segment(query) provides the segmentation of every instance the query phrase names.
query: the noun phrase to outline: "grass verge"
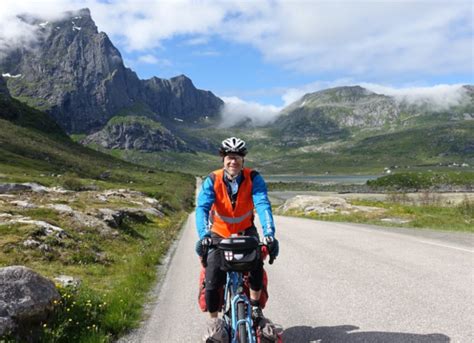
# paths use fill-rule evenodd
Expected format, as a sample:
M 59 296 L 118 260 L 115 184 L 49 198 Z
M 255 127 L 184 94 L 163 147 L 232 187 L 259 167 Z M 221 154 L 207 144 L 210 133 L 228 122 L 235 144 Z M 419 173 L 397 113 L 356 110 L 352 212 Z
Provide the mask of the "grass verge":
M 438 204 L 418 204 L 389 201 L 351 200 L 351 205 L 377 207 L 386 211 L 356 212 L 345 214 L 339 212 L 330 214 L 320 214 L 315 212 L 305 213 L 301 211 L 292 210 L 282 215 L 287 215 L 327 221 L 361 223 L 393 227 L 400 227 L 466 232 L 474 233 L 474 202 L 466 197 L 461 203 L 455 206 L 442 206 Z
M 147 300 L 147 294 L 156 281 L 156 267 L 176 236 L 186 216 L 185 211 L 171 217 L 159 219 L 144 223 L 127 223 L 127 226 L 138 234 L 133 236 L 122 234 L 116 239 L 99 241 L 99 237 L 89 234 L 88 240 L 83 240 L 89 249 L 79 249 L 78 254 L 82 254 L 80 258 L 72 256 L 68 261 L 45 254 L 38 256 L 36 252 L 25 249 L 4 249 L 0 251 L 1 261 L 15 260 L 51 279 L 60 274 L 72 275 L 81 281 L 79 286 L 57 287 L 62 297 L 55 305 L 55 310 L 51 319 L 41 324 L 40 328 L 35 327 L 28 332 L 22 332 L 20 337 L 6 339 L 7 342 L 30 337 L 37 337 L 37 342 L 110 342 L 129 330 L 138 326 L 144 304 Z M 107 255 L 107 260 L 95 261 L 85 256 L 92 250 L 98 250 Z M 67 249 L 63 248 L 61 254 L 67 253 Z

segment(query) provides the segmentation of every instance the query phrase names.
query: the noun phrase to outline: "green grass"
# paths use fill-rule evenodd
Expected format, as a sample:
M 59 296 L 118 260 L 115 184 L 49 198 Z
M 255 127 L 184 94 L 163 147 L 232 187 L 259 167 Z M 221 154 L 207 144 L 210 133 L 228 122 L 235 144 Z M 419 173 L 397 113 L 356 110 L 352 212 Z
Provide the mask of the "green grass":
M 118 238 L 105 240 L 92 232 L 81 235 L 81 246 L 69 246 L 63 242 L 54 254 L 40 253 L 19 247 L 9 250 L 5 248 L 5 237 L 2 238 L 0 254 L 0 265 L 8 265 L 9 261 L 22 264 L 50 278 L 61 274 L 72 275 L 82 281 L 81 286 L 77 287 L 59 288 L 62 298 L 56 307 L 53 319 L 41 324 L 41 331 L 33 330 L 42 342 L 89 342 L 108 342 L 139 324 L 143 304 L 147 300 L 147 293 L 156 280 L 156 266 L 179 231 L 180 226 L 185 217 L 185 212 L 173 217 L 140 224 L 130 223 L 131 227 L 139 233 L 140 237 L 132 237 L 125 234 Z M 88 259 L 90 252 L 98 250 L 107 254 L 109 260 L 99 262 L 93 259 Z M 16 231 L 10 230 L 8 237 L 25 236 L 18 227 Z M 81 255 L 81 259 L 75 259 L 74 254 Z M 41 213 L 36 213 L 38 217 L 42 218 Z M 65 229 L 72 235 L 72 230 Z M 69 260 L 65 259 L 69 252 Z

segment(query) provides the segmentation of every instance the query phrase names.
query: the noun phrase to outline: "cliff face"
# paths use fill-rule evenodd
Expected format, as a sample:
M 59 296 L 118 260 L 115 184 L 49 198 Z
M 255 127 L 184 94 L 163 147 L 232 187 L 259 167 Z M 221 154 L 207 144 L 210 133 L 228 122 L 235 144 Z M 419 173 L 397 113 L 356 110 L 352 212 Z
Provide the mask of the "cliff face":
M 107 149 L 135 150 L 147 152 L 172 151 L 185 152 L 193 152 L 186 144 L 186 143 L 162 126 L 149 118 L 128 116 L 129 117 L 115 117 L 101 130 L 88 136 L 80 142 L 83 144 L 95 144 Z
M 168 80 L 154 79 L 141 81 L 133 71 L 125 67 L 120 53 L 111 42 L 106 34 L 98 31 L 88 9 L 84 9 L 77 12 L 68 12 L 63 20 L 52 23 L 30 18 L 22 18 L 34 25 L 38 25 L 39 39 L 34 49 L 17 49 L 0 62 L 0 72 L 16 76 L 8 78 L 8 86 L 13 96 L 35 107 L 49 112 L 67 132 L 74 133 L 95 131 L 103 127 L 109 119 L 123 109 L 132 108 L 138 103 L 148 105 L 156 118 L 173 120 L 174 117 L 183 117 L 192 122 L 198 122 L 207 117 L 217 117 L 223 102 L 211 93 L 196 89 L 188 78 L 181 76 Z
M 225 103 L 219 98 L 214 96 L 212 92 L 196 89 L 191 80 L 184 75 L 181 75 L 168 80 L 155 77 L 143 81 L 145 101 L 152 110 L 157 113 L 166 114 L 165 119 L 182 122 L 185 124 L 202 124 L 211 123 L 217 119 L 220 109 Z

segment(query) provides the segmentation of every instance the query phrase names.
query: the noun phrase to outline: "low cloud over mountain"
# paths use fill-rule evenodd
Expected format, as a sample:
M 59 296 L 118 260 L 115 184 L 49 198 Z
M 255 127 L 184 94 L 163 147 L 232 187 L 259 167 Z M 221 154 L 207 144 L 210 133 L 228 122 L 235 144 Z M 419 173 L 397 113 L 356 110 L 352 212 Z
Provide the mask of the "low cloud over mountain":
M 248 102 L 236 97 L 222 97 L 225 103 L 221 114 L 222 120 L 220 124 L 221 127 L 230 127 L 242 122 L 247 122 L 251 119 L 251 124 L 255 126 L 262 126 L 274 120 L 277 116 L 281 109 L 282 108 L 271 105 L 264 105 L 253 102 Z

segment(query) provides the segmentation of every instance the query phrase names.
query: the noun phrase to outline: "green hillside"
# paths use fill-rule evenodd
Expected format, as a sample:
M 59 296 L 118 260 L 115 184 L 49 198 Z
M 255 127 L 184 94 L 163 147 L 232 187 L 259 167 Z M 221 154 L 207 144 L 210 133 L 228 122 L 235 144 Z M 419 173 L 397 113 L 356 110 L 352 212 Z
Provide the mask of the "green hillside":
M 189 198 L 194 186 L 194 180 L 188 175 L 177 173 L 172 173 L 155 170 L 151 173 L 147 172 L 150 168 L 140 167 L 113 157 L 82 146 L 74 142 L 62 132 L 50 117 L 42 112 L 32 109 L 16 100 L 0 97 L 0 182 L 38 182 L 44 185 L 61 185 L 61 177 L 51 176 L 59 174 L 72 174 L 81 179 L 83 183 L 97 185 L 101 187 L 110 188 L 133 184 L 134 189 L 162 195 L 167 198 L 173 199 L 173 205 L 178 209 L 184 209 L 182 200 Z M 111 175 L 106 180 L 101 180 L 100 175 L 105 172 Z
M 459 121 L 430 125 L 420 125 L 387 133 L 380 131 L 373 132 L 355 131 L 351 136 L 330 141 L 320 139 L 310 140 L 306 143 L 300 141 L 296 146 L 288 145 L 276 135 L 274 129 L 222 129 L 218 131 L 209 129 L 187 130 L 190 136 L 194 133 L 194 139 L 201 142 L 203 151 L 196 154 L 171 152 L 146 153 L 133 150 L 122 150 L 118 149 L 102 151 L 138 164 L 188 172 L 200 175 L 204 175 L 214 168 L 220 166 L 220 160 L 217 154 L 217 148 L 224 137 L 237 136 L 242 138 L 248 143 L 249 153 L 246 159 L 246 165 L 258 169 L 267 174 L 326 174 L 381 173 L 385 167 L 398 166 L 402 168 L 413 168 L 422 169 L 445 168 L 450 164 L 469 164 L 463 170 L 471 169 L 474 164 L 474 121 Z

